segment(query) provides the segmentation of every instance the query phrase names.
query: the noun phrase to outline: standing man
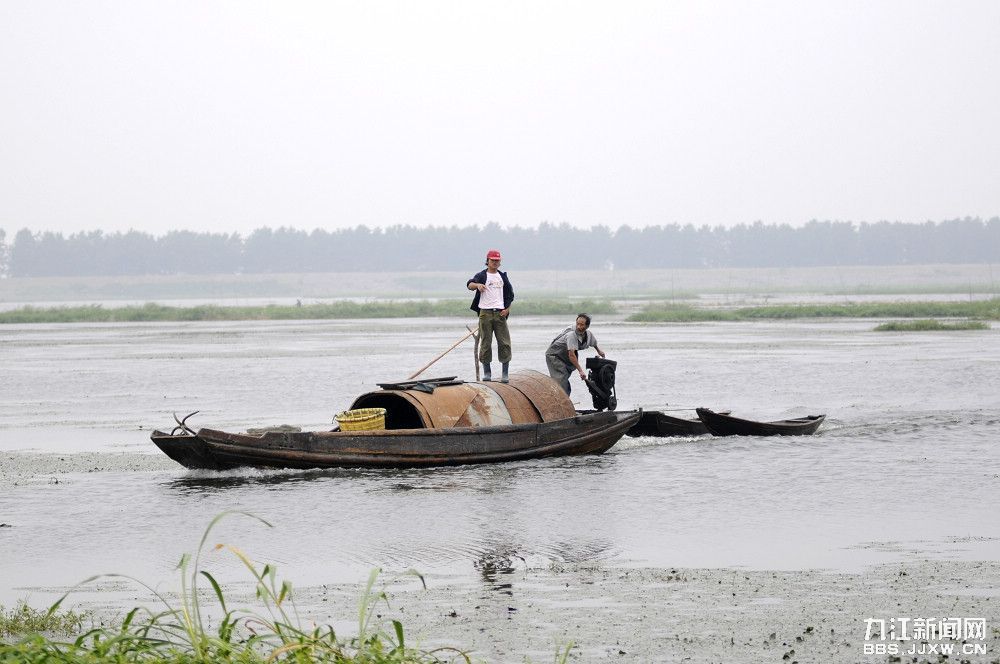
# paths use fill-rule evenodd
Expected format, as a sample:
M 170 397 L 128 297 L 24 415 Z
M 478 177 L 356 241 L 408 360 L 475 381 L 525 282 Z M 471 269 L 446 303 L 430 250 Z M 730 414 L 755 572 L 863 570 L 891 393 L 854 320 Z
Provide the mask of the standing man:
M 475 292 L 471 307 L 479 316 L 478 332 L 479 336 L 479 359 L 483 367 L 483 381 L 491 381 L 492 341 L 494 334 L 497 340 L 497 351 L 502 367 L 501 382 L 507 383 L 509 379 L 508 373 L 511 356 L 511 342 L 507 322 L 510 307 L 514 299 L 514 292 L 506 273 L 499 271 L 501 255 L 497 249 L 490 249 L 486 256 L 486 269 L 473 276 L 467 283 L 467 289 Z
M 589 330 L 591 318 L 588 314 L 579 313 L 575 322 L 575 328 L 571 327 L 567 328 L 553 340 L 546 352 L 546 362 L 551 378 L 558 382 L 568 396 L 571 391 L 569 379 L 574 367 L 582 380 L 586 380 L 586 375 L 579 362 L 578 352 L 592 346 L 603 359 L 606 355 L 597 345 L 596 337 Z

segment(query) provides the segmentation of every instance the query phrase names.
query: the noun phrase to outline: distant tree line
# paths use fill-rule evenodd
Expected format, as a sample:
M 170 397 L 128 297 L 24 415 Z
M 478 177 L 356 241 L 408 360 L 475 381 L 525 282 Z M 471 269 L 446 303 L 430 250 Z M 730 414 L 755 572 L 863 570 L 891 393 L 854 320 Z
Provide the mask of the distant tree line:
M 579 229 L 546 223 L 534 228 L 503 228 L 493 223 L 482 226 L 420 228 L 402 225 L 380 229 L 361 226 L 334 231 L 260 228 L 247 235 L 175 230 L 159 237 L 133 230 L 124 233 L 82 232 L 67 236 L 52 232 L 19 231 L 9 245 L 0 229 L 0 272 L 13 277 L 184 274 L 473 270 L 481 265 L 487 248 L 499 248 L 504 254 L 504 262 L 510 269 L 677 268 L 714 267 L 782 267 L 951 263 L 988 263 L 1000 260 L 1000 217 L 988 219 L 969 218 L 927 223 L 810 221 L 804 226 L 745 224 L 727 228 L 686 225 Z

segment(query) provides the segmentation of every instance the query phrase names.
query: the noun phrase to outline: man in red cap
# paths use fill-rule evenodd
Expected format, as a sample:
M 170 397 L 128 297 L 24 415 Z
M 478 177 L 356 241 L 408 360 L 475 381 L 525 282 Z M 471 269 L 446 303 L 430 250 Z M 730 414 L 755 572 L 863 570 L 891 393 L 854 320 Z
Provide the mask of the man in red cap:
M 511 304 L 514 299 L 514 292 L 506 273 L 499 271 L 501 255 L 497 249 L 490 249 L 486 256 L 486 269 L 478 273 L 468 280 L 466 289 L 476 291 L 470 308 L 479 315 L 479 359 L 483 366 L 483 381 L 491 381 L 492 341 L 494 334 L 497 340 L 497 351 L 502 367 L 501 382 L 508 382 L 509 365 L 511 358 L 511 344 L 507 321 Z

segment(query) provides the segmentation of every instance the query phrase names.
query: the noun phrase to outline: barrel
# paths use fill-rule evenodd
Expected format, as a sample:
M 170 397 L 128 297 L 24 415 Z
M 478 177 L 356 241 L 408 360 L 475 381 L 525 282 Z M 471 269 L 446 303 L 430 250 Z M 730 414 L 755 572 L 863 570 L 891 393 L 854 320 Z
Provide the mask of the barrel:
M 548 376 L 533 370 L 522 370 L 511 373 L 509 383 L 491 382 L 465 382 L 453 385 L 435 386 L 432 392 L 414 389 L 387 389 L 363 394 L 356 399 L 349 409 L 382 408 L 386 410 L 385 429 L 407 429 L 469 427 L 546 422 L 572 417 L 576 414 L 572 402 L 557 383 Z

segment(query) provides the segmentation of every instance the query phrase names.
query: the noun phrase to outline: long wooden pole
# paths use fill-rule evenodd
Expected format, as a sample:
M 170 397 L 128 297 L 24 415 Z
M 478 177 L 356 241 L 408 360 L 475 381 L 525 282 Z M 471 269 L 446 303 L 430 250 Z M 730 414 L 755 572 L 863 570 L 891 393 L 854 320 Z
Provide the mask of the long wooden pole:
M 473 335 L 473 349 L 474 365 L 476 382 L 480 381 L 479 347 L 480 335 L 478 334 L 467 325 L 466 327 Z
M 412 375 L 407 378 L 409 379 L 414 379 L 460 344 L 475 333 L 470 330 L 470 332 L 454 343 L 454 344 Z

